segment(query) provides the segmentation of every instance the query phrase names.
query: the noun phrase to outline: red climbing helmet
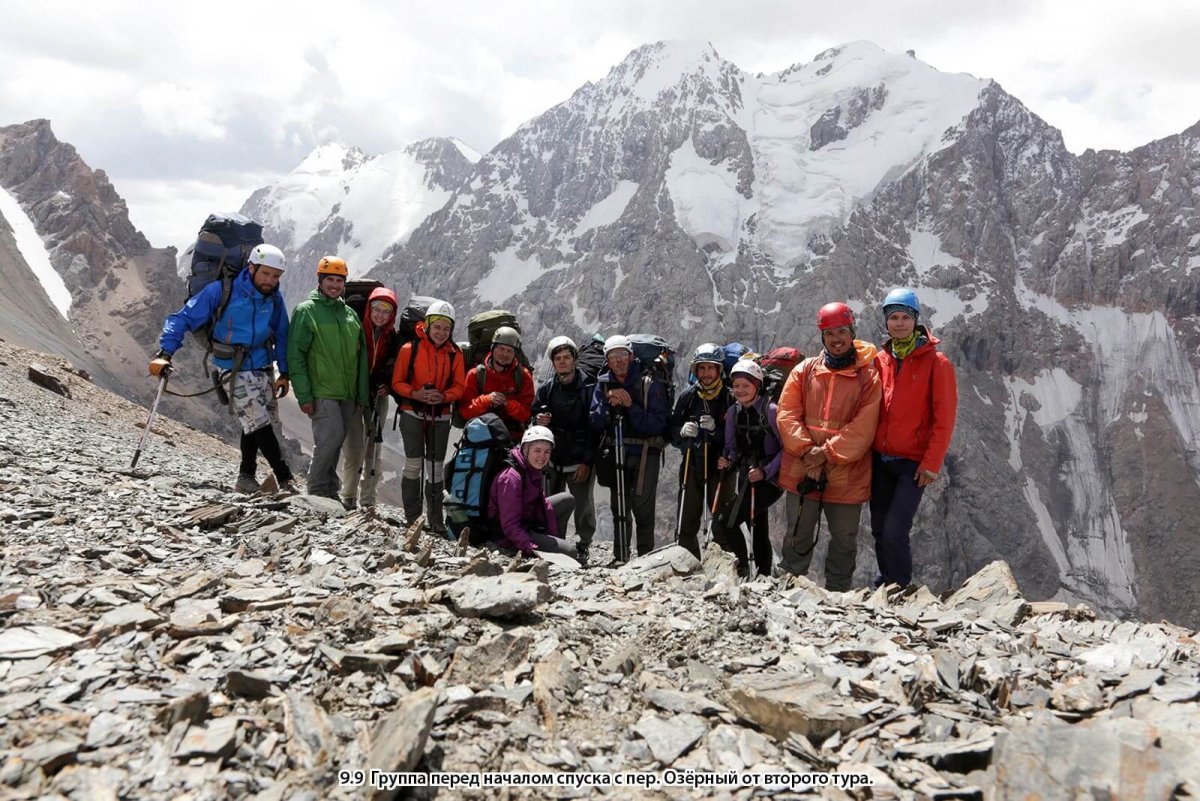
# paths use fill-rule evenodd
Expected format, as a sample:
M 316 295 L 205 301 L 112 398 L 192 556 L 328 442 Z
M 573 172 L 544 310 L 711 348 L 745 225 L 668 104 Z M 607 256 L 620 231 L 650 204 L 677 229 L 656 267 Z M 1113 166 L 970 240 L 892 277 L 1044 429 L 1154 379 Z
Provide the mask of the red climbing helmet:
M 818 313 L 818 328 L 822 331 L 843 326 L 853 327 L 855 323 L 853 311 L 847 304 L 840 302 L 830 302 L 821 307 Z

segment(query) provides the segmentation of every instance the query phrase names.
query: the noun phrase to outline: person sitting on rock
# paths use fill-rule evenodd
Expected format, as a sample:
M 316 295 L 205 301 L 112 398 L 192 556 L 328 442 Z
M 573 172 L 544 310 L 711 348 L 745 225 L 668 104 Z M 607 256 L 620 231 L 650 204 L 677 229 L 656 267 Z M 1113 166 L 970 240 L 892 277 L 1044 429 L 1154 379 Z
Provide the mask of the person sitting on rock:
M 259 490 L 255 467 L 259 451 L 267 459 L 281 492 L 295 493 L 293 475 L 286 461 L 274 427 L 279 423 L 277 400 L 287 394 L 289 386 L 288 340 L 289 322 L 286 306 L 278 287 L 286 266 L 283 253 L 275 246 L 264 244 L 253 247 L 244 268 L 232 281 L 226 306 L 221 310 L 223 282 L 215 279 L 166 319 L 160 339 L 160 349 L 148 367 L 151 375 L 160 376 L 169 366 L 173 354 L 182 346 L 185 335 L 211 324 L 210 342 L 213 364 L 218 370 L 230 410 L 237 417 L 242 429 L 240 443 L 241 459 L 235 491 L 250 494 Z M 275 378 L 273 362 L 278 366 L 279 378 Z
M 524 432 L 520 445 L 509 452 L 510 465 L 497 474 L 491 485 L 488 506 L 489 518 L 498 522 L 500 531 L 495 544 L 516 550 L 527 556 L 533 556 L 536 550 L 561 553 L 576 557 L 576 549 L 561 536 L 574 509 L 575 502 L 570 492 L 566 491 L 547 497 L 545 493 L 543 472 L 550 463 L 555 441 L 553 433 L 545 426 L 533 425 Z

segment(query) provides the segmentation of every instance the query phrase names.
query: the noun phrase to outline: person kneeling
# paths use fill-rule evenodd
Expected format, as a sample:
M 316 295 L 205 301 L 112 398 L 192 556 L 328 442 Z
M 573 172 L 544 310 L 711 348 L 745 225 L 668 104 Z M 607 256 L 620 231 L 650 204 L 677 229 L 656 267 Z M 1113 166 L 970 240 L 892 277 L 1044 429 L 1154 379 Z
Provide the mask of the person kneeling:
M 569 491 L 546 497 L 543 471 L 549 463 L 554 445 L 554 435 L 547 427 L 535 425 L 524 431 L 520 446 L 510 452 L 510 465 L 495 476 L 491 487 L 488 512 L 491 520 L 498 520 L 501 531 L 496 544 L 518 550 L 526 556 L 531 556 L 538 550 L 576 556 L 576 548 L 557 535 L 564 530 L 574 508 L 574 500 Z

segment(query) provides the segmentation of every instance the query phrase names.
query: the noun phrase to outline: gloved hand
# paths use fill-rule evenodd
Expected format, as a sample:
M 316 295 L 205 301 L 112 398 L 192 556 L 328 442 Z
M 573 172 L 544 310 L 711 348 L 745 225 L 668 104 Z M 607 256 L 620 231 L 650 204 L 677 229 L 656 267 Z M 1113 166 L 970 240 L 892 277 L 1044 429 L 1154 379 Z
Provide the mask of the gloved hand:
M 698 436 L 699 432 L 699 427 L 696 421 L 687 421 L 681 426 L 680 435 L 683 438 L 694 438 Z
M 171 364 L 171 355 L 165 352 L 160 350 L 155 356 L 149 364 L 148 369 L 150 375 L 156 377 L 161 377 L 165 371 L 169 371 Z
M 706 415 L 699 416 L 699 422 L 698 420 L 699 427 L 708 432 L 714 431 L 716 427 L 716 420 L 710 415 Z
M 290 387 L 290 382 L 287 374 L 282 374 L 273 384 L 274 393 L 276 398 L 282 398 L 287 395 Z

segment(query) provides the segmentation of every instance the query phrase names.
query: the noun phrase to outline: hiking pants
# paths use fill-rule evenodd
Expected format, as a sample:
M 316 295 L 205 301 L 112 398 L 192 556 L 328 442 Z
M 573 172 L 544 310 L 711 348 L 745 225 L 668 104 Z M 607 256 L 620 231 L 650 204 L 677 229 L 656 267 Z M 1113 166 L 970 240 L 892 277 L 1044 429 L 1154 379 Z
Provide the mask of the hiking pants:
M 451 424 L 448 419 L 429 421 L 403 411 L 400 416 L 400 429 L 405 457 L 405 461 L 402 476 L 406 479 L 419 479 L 421 472 L 421 463 L 426 455 L 426 438 L 428 435 L 429 452 L 425 467 L 426 484 L 441 484 L 443 477 L 443 467 L 447 451 Z
M 307 494 L 340 500 L 339 495 L 340 483 L 337 470 L 341 451 L 356 405 L 352 399 L 343 401 L 317 398 L 314 402 L 315 411 L 311 420 L 314 446 L 307 484 Z
M 850 590 L 856 561 L 857 539 L 862 504 L 823 503 L 789 492 L 787 496 L 787 510 L 788 528 L 783 543 L 781 568 L 791 574 L 801 576 L 806 574 L 810 565 L 820 521 L 820 510 L 824 509 L 824 515 L 830 534 L 830 541 L 825 564 L 826 589 L 843 592 Z
M 872 534 L 874 538 L 879 575 L 875 585 L 886 584 L 908 585 L 912 579 L 912 559 L 910 533 L 915 515 L 925 489 L 916 484 L 917 461 L 907 459 L 884 460 L 879 454 L 874 454 L 870 508 Z
M 386 395 L 374 397 L 375 411 L 368 407 L 352 416 L 344 445 L 341 477 L 343 498 L 356 499 L 364 506 L 373 506 L 376 502 L 378 482 L 382 476 L 382 459 L 383 455 L 382 430 L 388 414 L 389 399 Z
M 709 466 L 707 487 L 704 480 L 703 448 L 692 450 L 686 484 L 684 484 L 683 465 L 681 461 L 680 470 L 680 483 L 683 487 L 681 502 L 682 509 L 677 508 L 676 513 L 681 516 L 679 526 L 678 543 L 700 558 L 701 554 L 699 531 L 702 524 L 705 508 L 711 509 L 719 486 L 721 473 L 716 467 L 714 458 Z M 723 493 L 732 493 L 733 475 L 727 471 Z M 716 446 L 710 446 L 710 455 L 717 452 Z
M 577 559 L 577 549 L 562 536 L 556 537 L 539 530 L 532 530 L 528 532 L 538 551 L 562 553 Z M 565 533 L 565 527 L 575 508 L 575 502 L 570 492 L 561 492 L 550 496 L 547 499 L 557 520 L 560 534 Z
M 650 449 L 646 456 L 642 494 L 637 492 L 641 455 L 626 457 L 625 483 L 626 489 L 626 503 L 635 523 L 637 551 L 639 556 L 647 554 L 655 548 L 655 515 L 657 495 L 657 486 L 661 462 L 660 450 Z
M 238 474 L 256 477 L 257 465 L 257 456 L 260 451 L 268 462 L 280 486 L 293 479 L 293 475 L 283 456 L 280 444 L 274 429 L 270 424 L 248 434 L 241 434 L 240 443 L 241 460 Z
M 744 495 L 736 512 L 729 507 L 733 504 L 723 505 L 713 520 L 714 540 L 724 549 L 734 553 L 741 565 L 748 565 L 748 549 L 741 525 L 750 522 L 755 563 L 758 574 L 770 576 L 774 555 L 769 536 L 769 509 L 784 493 L 779 487 L 767 481 L 761 481 L 756 484 L 754 492 L 754 518 L 750 521 L 750 509 L 751 503 L 749 489 Z M 733 494 L 732 481 L 728 492 Z
M 575 469 L 579 466 L 570 466 L 562 470 L 555 467 L 550 468 L 549 492 L 553 495 L 566 491 L 574 498 L 574 509 L 573 513 L 575 532 L 578 538 L 579 549 L 589 549 L 596 527 L 596 516 L 593 495 L 595 483 L 595 471 L 591 471 L 587 480 L 581 483 L 575 482 Z M 559 533 L 565 540 L 567 531 L 564 519 L 560 524 Z

